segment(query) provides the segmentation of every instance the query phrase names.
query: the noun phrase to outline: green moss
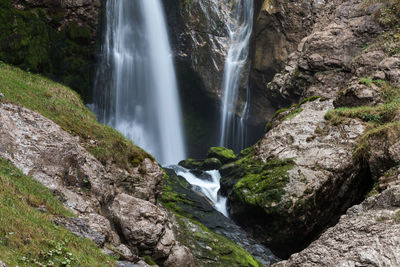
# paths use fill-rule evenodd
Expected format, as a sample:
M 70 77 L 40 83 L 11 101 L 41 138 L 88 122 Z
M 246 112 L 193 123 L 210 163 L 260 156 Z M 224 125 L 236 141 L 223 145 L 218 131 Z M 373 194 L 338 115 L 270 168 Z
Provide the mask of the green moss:
M 392 136 L 398 136 L 395 134 L 388 135 L 391 133 L 395 133 L 400 130 L 400 122 L 394 120 L 400 111 L 400 89 L 391 85 L 388 81 L 382 80 L 372 80 L 368 78 L 361 78 L 359 82 L 371 87 L 373 83 L 380 88 L 380 92 L 384 103 L 376 106 L 363 106 L 350 108 L 344 107 L 328 111 L 325 115 L 325 119 L 328 120 L 335 125 L 345 124 L 350 119 L 358 119 L 364 122 L 367 126 L 365 132 L 359 139 L 356 147 L 353 153 L 353 159 L 356 161 L 366 161 L 369 159 L 371 148 L 370 141 L 377 138 L 385 138 L 388 140 L 396 139 Z
M 254 267 L 263 266 L 259 261 L 252 256 L 244 249 L 224 237 L 214 233 L 206 227 L 198 222 L 179 215 L 175 215 L 179 225 L 178 238 L 180 242 L 189 247 L 194 255 L 197 266 L 217 267 L 221 266 Z
M 325 119 L 336 125 L 340 124 L 348 118 L 356 118 L 366 122 L 372 123 L 376 126 L 387 123 L 392 121 L 400 109 L 400 102 L 396 101 L 385 104 L 371 107 L 372 106 L 363 106 L 359 107 L 349 108 L 344 107 L 333 110 L 328 111 L 325 116 Z
M 191 206 L 193 203 L 186 195 L 181 189 L 190 190 L 189 185 L 186 181 L 186 184 L 183 180 L 173 179 L 166 173 L 164 173 L 163 180 L 163 186 L 162 195 L 159 201 L 166 207 L 170 210 L 177 214 L 183 215 L 189 217 L 190 215 L 184 212 L 182 206 Z
M 73 216 L 70 212 L 66 210 L 53 194 L 42 185 L 24 174 L 14 166 L 0 157 L 0 260 L 11 266 L 113 266 L 114 259 L 102 254 L 92 241 L 74 236 L 68 230 L 53 223 L 55 217 Z M 44 206 L 49 212 L 43 213 L 36 209 L 40 206 Z
M 188 169 L 207 170 L 212 170 L 219 169 L 222 165 L 221 161 L 219 159 L 215 158 L 208 158 L 204 160 L 188 159 L 184 160 L 180 162 L 179 161 L 179 165 L 183 167 Z
M 277 116 L 280 115 L 282 113 L 290 110 L 290 108 L 283 108 L 278 110 L 277 110 L 274 115 L 273 118 L 279 117 Z
M 205 201 L 209 207 L 209 203 L 202 197 L 196 194 L 187 195 L 185 192 L 191 191 L 190 185 L 183 179 L 179 179 L 165 173 L 163 180 L 163 193 L 160 202 L 167 208 L 174 213 L 178 222 L 179 228 L 177 232 L 179 241 L 190 249 L 194 255 L 197 266 L 263 266 L 245 250 L 231 241 L 219 235 L 214 233 L 194 218 L 209 216 L 206 210 L 202 211 L 201 201 Z M 196 215 L 192 211 L 188 213 L 188 209 L 200 210 L 200 214 Z
M 249 161 L 245 160 L 242 164 L 246 165 L 244 168 L 246 169 L 244 177 L 236 184 L 233 191 L 242 202 L 261 207 L 268 211 L 270 210 L 270 207 L 280 202 L 283 194 L 285 193 L 284 188 L 289 180 L 288 171 L 292 169 L 295 165 L 293 160 L 290 159 L 286 160 L 282 160 L 277 158 L 271 160 L 266 163 L 256 162 L 251 162 L 249 166 Z
M 282 113 L 290 111 L 287 115 L 280 119 L 280 121 L 285 121 L 283 120 L 289 119 L 294 117 L 298 114 L 302 112 L 304 110 L 300 107 L 304 104 L 308 102 L 311 102 L 319 99 L 323 99 L 319 96 L 312 96 L 301 100 L 298 104 L 294 104 L 289 108 L 283 108 L 276 111 L 272 119 L 274 119 L 278 117 Z M 268 122 L 265 128 L 265 132 L 268 132 L 271 126 L 271 124 L 272 123 Z
M 204 162 L 203 160 L 189 159 L 191 158 L 184 160 L 180 162 L 179 163 L 180 166 L 190 169 L 201 169 L 203 166 Z
M 146 158 L 154 159 L 153 157 L 127 139 L 121 134 L 110 127 L 98 123 L 94 115 L 83 103 L 78 94 L 68 88 L 40 76 L 28 73 L 16 68 L 0 62 L 0 84 L 1 92 L 6 95 L 0 101 L 10 102 L 21 105 L 27 108 L 38 112 L 58 124 L 61 128 L 74 136 L 78 136 L 82 145 L 87 150 L 103 163 L 112 162 L 123 168 L 135 167 L 139 164 Z
M 319 96 L 312 96 L 307 98 L 306 98 L 300 101 L 299 105 L 302 105 L 308 102 L 311 102 L 322 98 Z
M 148 264 L 152 266 L 157 265 L 157 263 L 149 256 L 147 255 L 143 257 L 144 261 Z
M 240 159 L 251 154 L 254 150 L 254 146 L 250 146 L 252 147 L 249 147 L 245 149 L 244 149 L 238 154 L 238 158 Z
M 285 121 L 284 120 L 293 118 L 297 115 L 303 111 L 303 109 L 301 108 L 297 108 L 288 115 L 284 117 L 281 121 Z
M 80 43 L 88 43 L 90 42 L 91 34 L 90 30 L 86 27 L 82 26 L 80 26 L 74 22 L 75 23 L 70 23 L 66 28 L 65 30 L 67 34 L 70 39 Z
M 208 152 L 207 155 L 208 158 L 216 158 L 220 160 L 223 164 L 234 161 L 236 159 L 236 155 L 234 154 L 233 150 L 225 148 L 226 147 L 211 147 Z
M 359 83 L 362 84 L 366 85 L 370 87 L 371 87 L 372 83 L 372 79 L 370 78 L 359 78 Z
M 51 9 L 33 8 L 29 8 L 25 10 L 17 10 L 12 7 L 9 0 L 0 0 L 0 60 L 19 67 L 25 70 L 40 73 L 69 85 L 79 92 L 84 98 L 88 98 L 92 80 L 91 69 L 91 61 L 93 60 L 94 46 L 90 41 L 91 37 L 90 30 L 86 27 L 80 27 L 73 23 L 69 24 L 60 30 L 60 22 L 64 16 L 64 12 L 49 13 Z

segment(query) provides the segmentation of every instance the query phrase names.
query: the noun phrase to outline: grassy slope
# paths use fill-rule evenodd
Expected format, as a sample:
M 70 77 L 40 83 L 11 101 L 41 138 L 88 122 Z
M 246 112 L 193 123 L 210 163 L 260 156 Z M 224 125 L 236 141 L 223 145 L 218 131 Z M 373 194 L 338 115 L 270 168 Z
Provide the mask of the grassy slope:
M 55 225 L 52 221 L 53 218 L 59 216 L 71 216 L 70 212 L 63 208 L 62 204 L 55 198 L 49 190 L 31 178 L 24 175 L 16 168 L 7 161 L 0 158 L 0 260 L 12 266 L 104 266 L 109 266 L 113 264 L 113 259 L 101 254 L 96 245 L 87 239 L 79 238 L 71 234 L 67 229 Z M 36 209 L 40 206 L 44 206 L 49 212 L 43 213 Z
M 122 167 L 136 166 L 146 157 L 153 158 L 113 129 L 97 122 L 95 117 L 82 102 L 78 94 L 68 88 L 36 74 L 32 74 L 0 62 L 0 92 L 6 95 L 0 101 L 14 103 L 38 112 L 58 124 L 66 131 L 79 138 L 84 147 L 102 162 L 111 161 Z M 0 218 L 0 238 L 4 238 L 8 233 L 13 232 L 12 238 L 13 242 L 0 244 L 0 255 L 6 255 L 2 260 L 13 265 L 17 263 L 21 264 L 20 258 L 35 259 L 42 250 L 46 254 L 50 252 L 54 253 L 58 246 L 64 248 L 62 254 L 73 253 L 74 260 L 85 266 L 94 266 L 106 260 L 98 256 L 96 250 L 89 241 L 74 238 L 64 229 L 50 223 L 50 216 L 69 215 L 56 200 L 52 198 L 51 194 L 35 182 L 25 177 L 21 188 L 25 190 L 19 189 L 9 191 L 8 196 L 12 199 L 20 200 L 20 203 L 15 203 L 8 207 L 6 214 L 10 213 L 20 214 L 20 219 L 25 225 L 17 224 L 10 228 L 4 226 L 13 224 Z M 218 262 L 229 262 L 231 266 L 259 266 L 258 262 L 246 251 L 232 242 L 212 232 L 197 222 L 192 222 L 203 230 L 202 242 L 210 242 L 210 246 L 216 250 L 209 256 L 218 258 Z M 44 215 L 32 208 L 30 199 L 34 199 L 35 206 L 43 205 L 41 196 L 52 204 L 45 204 L 53 215 Z M 195 233 L 183 231 L 187 245 L 200 238 Z M 4 168 L 0 164 L 0 172 L 4 170 L 9 173 L 10 166 L 3 161 Z M 32 244 L 22 245 L 27 236 L 32 240 Z M 18 173 L 18 178 L 23 175 L 14 168 L 12 172 Z M 180 216 L 180 222 L 190 220 Z M 8 182 L 14 176 L 7 175 Z M 2 199 L 3 193 L 0 188 L 0 199 Z M 27 257 L 32 250 L 32 257 Z M 0 206 L 0 214 L 4 213 Z M 69 240 L 68 244 L 64 244 L 65 240 Z M 42 224 L 46 228 L 39 228 Z M 27 194 L 28 189 L 33 191 Z M 32 232 L 36 234 L 31 237 Z
M 138 164 L 146 157 L 152 157 L 123 136 L 115 130 L 99 123 L 92 112 L 85 106 L 77 93 L 62 85 L 54 82 L 39 75 L 32 74 L 0 62 L 0 92 L 5 94 L 5 98 L 1 99 L 0 101 L 15 103 L 35 111 L 50 119 L 59 125 L 66 131 L 75 136 L 79 136 L 81 144 L 98 159 L 104 163 L 110 161 L 115 163 L 121 167 L 127 168 Z M 96 142 L 89 142 L 92 140 Z
M 98 249 L 90 241 L 74 237 L 64 228 L 57 226 L 50 221 L 53 216 L 66 216 L 70 215 L 52 195 L 49 191 L 21 173 L 5 161 L 1 160 L 0 167 L 0 259 L 12 265 L 24 265 L 32 266 L 31 260 L 47 264 L 53 262 L 58 266 L 71 261 L 73 266 L 100 266 L 109 265 L 110 259 L 100 254 Z M 66 87 L 40 76 L 28 73 L 0 62 L 0 92 L 4 94 L 6 98 L 0 98 L 1 102 L 15 103 L 36 111 L 58 124 L 66 131 L 80 138 L 81 144 L 98 159 L 103 162 L 111 161 L 122 167 L 128 168 L 137 165 L 146 157 L 152 157 L 113 129 L 97 122 L 95 117 L 82 102 L 78 94 Z M 43 214 L 33 208 L 44 204 L 51 213 Z

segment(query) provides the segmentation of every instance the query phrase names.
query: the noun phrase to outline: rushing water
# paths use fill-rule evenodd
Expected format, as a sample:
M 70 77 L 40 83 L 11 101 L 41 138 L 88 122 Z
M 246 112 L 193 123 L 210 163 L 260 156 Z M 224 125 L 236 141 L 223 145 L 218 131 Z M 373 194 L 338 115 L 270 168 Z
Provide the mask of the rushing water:
M 106 29 L 101 58 L 96 78 L 94 104 L 92 106 L 100 121 L 114 127 L 137 144 L 154 155 L 161 164 L 174 164 L 185 158 L 185 149 L 180 106 L 173 61 L 161 0 L 108 0 L 106 8 Z
M 230 45 L 224 69 L 224 74 L 222 86 L 222 101 L 221 116 L 220 145 L 232 148 L 237 151 L 244 148 L 246 136 L 245 118 L 248 108 L 248 100 L 244 106 L 241 119 L 237 114 L 236 109 L 237 109 L 238 91 L 242 81 L 244 71 L 246 71 L 249 51 L 249 43 L 253 27 L 254 4 L 252 0 L 238 0 L 231 4 L 231 15 L 227 23 L 230 40 Z
M 173 179 L 185 179 L 188 183 L 192 185 L 191 190 L 196 192 L 186 191 L 181 188 L 186 188 L 182 182 L 176 182 L 183 187 L 176 190 L 184 194 L 188 204 L 185 209 L 185 204 L 181 207 L 183 211 L 189 213 L 195 219 L 201 222 L 214 232 L 224 236 L 244 248 L 261 262 L 265 266 L 269 266 L 273 263 L 279 260 L 269 249 L 260 244 L 255 240 L 240 227 L 230 220 L 227 213 L 226 204 L 227 198 L 220 196 L 218 193 L 220 186 L 220 181 L 221 175 L 217 170 L 207 171 L 189 170 L 180 166 L 167 166 L 167 172 L 172 176 L 174 175 L 169 172 L 172 171 L 179 177 Z M 203 202 L 204 198 L 199 198 L 199 194 L 206 198 L 210 201 Z M 213 207 L 218 211 L 209 211 Z
M 195 190 L 205 195 L 208 199 L 212 201 L 214 208 L 228 218 L 227 203 L 227 198 L 222 196 L 218 194 L 220 187 L 220 182 L 221 176 L 218 170 L 205 171 L 204 173 L 210 178 L 208 179 L 202 178 L 197 175 L 193 174 L 191 171 L 180 166 L 170 166 L 175 172 L 178 176 L 182 176 L 186 181 L 192 185 Z

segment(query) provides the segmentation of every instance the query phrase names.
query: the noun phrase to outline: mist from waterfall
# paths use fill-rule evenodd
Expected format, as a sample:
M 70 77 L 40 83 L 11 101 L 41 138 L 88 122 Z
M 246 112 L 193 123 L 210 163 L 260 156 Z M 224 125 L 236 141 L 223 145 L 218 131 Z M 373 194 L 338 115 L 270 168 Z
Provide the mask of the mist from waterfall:
M 173 64 L 173 56 L 170 47 L 164 13 L 161 0 L 108 0 L 106 7 L 106 27 L 100 62 L 96 76 L 93 108 L 100 121 L 115 128 L 135 143 L 149 152 L 162 164 L 175 164 L 186 157 L 180 105 L 175 72 Z
M 243 110 L 238 114 L 237 108 L 238 104 L 238 92 L 245 76 L 244 72 L 249 70 L 247 64 L 248 60 L 250 39 L 253 27 L 254 5 L 253 0 L 238 0 L 231 4 L 231 16 L 227 23 L 230 41 L 229 49 L 224 68 L 224 74 L 222 86 L 221 127 L 219 145 L 228 147 L 238 151 L 246 147 L 246 119 L 249 107 L 249 88 L 246 87 L 246 102 L 243 106 Z

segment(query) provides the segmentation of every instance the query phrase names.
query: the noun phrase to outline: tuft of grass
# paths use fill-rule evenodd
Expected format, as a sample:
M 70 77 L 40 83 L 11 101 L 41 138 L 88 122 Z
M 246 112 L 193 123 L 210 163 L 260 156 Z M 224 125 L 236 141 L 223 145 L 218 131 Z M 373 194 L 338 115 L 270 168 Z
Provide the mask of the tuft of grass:
M 393 216 L 393 220 L 397 222 L 400 222 L 400 210 L 398 210 Z
M 382 3 L 383 4 L 373 15 L 376 21 L 377 21 L 383 26 L 388 27 L 392 27 L 398 25 L 400 16 L 400 2 L 397 0 L 364 0 L 364 6 L 367 7 L 370 5 L 378 3 Z
M 78 136 L 83 147 L 103 163 L 110 162 L 114 163 L 123 168 L 136 167 L 146 158 L 154 159 L 151 155 L 135 145 L 121 134 L 112 128 L 101 124 L 97 121 L 95 116 L 83 103 L 78 94 L 69 88 L 38 75 L 23 71 L 19 69 L 0 62 L 0 90 L 5 96 L 0 101 L 18 104 L 39 113 L 58 124 L 61 128 L 74 136 Z
M 27 176 L 7 161 L 0 158 L 0 260 L 11 266 L 113 266 L 115 259 L 102 254 L 93 242 L 83 238 L 77 237 L 72 234 L 65 228 L 55 225 L 52 221 L 54 217 L 61 216 L 72 216 L 53 195 L 50 191 L 38 182 Z M 43 213 L 36 208 L 43 205 L 49 212 Z
M 366 84 L 368 87 L 374 84 L 378 86 L 384 103 L 376 106 L 364 106 L 348 108 L 344 107 L 328 111 L 325 115 L 325 119 L 328 120 L 335 125 L 345 124 L 348 119 L 359 119 L 367 124 L 366 130 L 360 138 L 356 147 L 353 153 L 353 159 L 356 161 L 366 161 L 369 159 L 371 147 L 370 144 L 370 140 L 383 137 L 389 140 L 393 139 L 396 134 L 389 134 L 400 131 L 400 121 L 395 121 L 396 116 L 400 113 L 400 88 L 393 87 L 388 81 L 377 79 L 379 80 L 373 80 L 369 78 L 360 78 L 360 83 Z
M 284 120 L 293 118 L 297 115 L 303 111 L 303 108 L 297 108 L 288 115 L 283 118 L 282 121 L 284 121 Z
M 370 87 L 371 86 L 373 82 L 371 78 L 370 78 L 362 77 L 364 78 L 359 78 L 359 83 L 362 84 L 366 85 Z

